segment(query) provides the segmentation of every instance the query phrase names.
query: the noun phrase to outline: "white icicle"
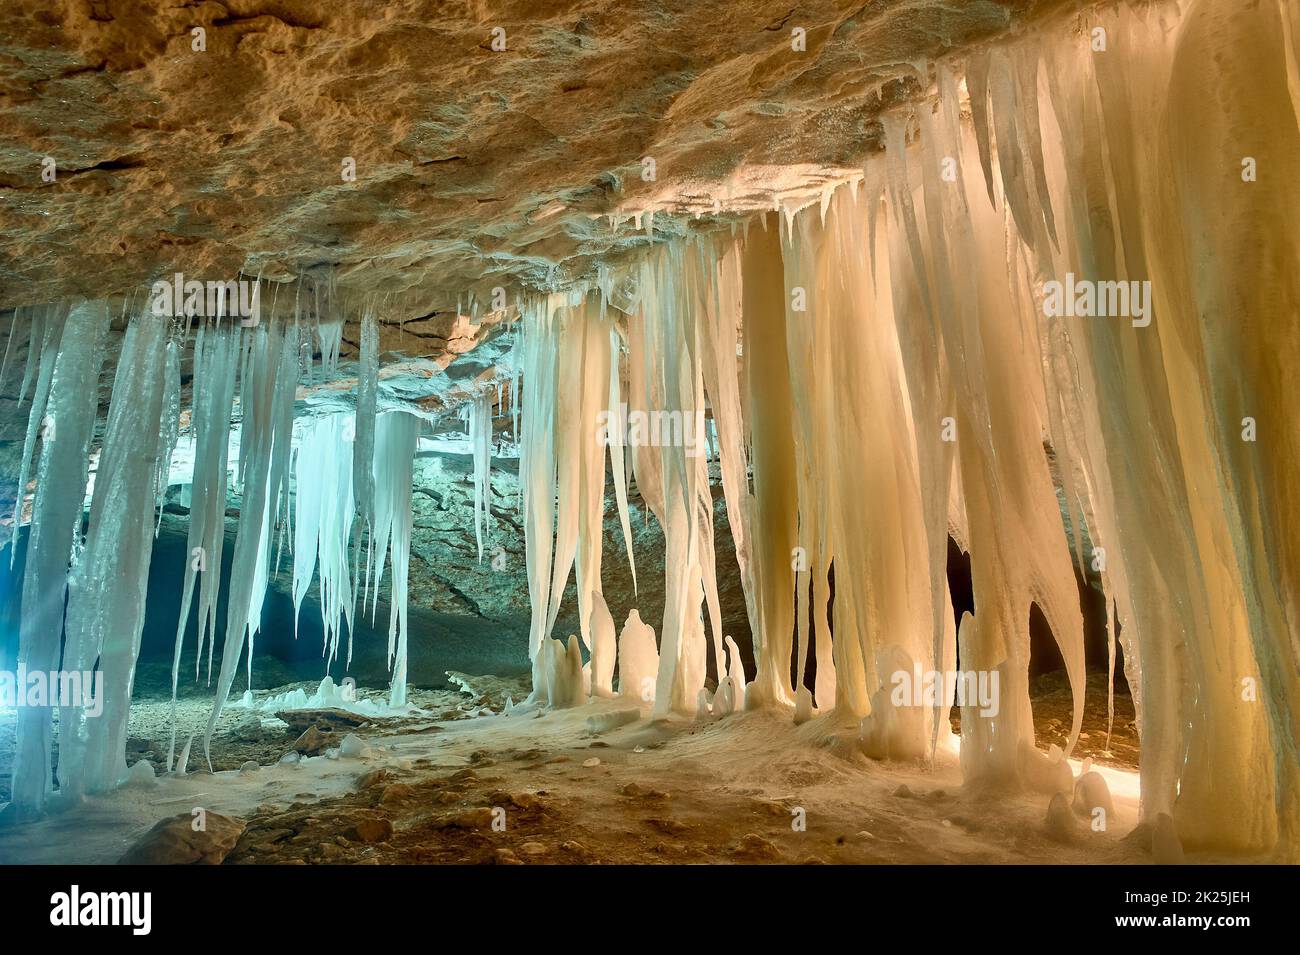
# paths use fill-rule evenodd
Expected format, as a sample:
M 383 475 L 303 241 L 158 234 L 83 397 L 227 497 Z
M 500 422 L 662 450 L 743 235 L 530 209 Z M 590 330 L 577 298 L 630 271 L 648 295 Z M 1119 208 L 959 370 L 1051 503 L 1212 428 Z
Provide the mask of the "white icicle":
M 360 556 L 364 540 L 373 550 L 375 485 L 373 473 L 379 364 L 379 342 L 377 322 L 372 308 L 367 308 L 363 313 L 361 325 L 357 399 L 352 457 L 354 500 L 357 510 L 358 527 L 355 532 L 353 562 L 356 590 L 368 593 L 369 573 L 366 574 L 364 589 L 361 581 Z M 371 558 L 367 557 L 367 571 Z
M 87 475 L 87 455 L 97 412 L 98 380 L 103 355 L 102 342 L 110 320 L 104 303 L 83 303 L 73 308 L 66 325 L 65 342 L 55 364 L 47 413 L 54 425 L 42 445 L 28 538 L 19 632 L 18 664 L 35 673 L 58 669 L 67 579 L 75 541 L 79 538 Z M 43 809 L 51 776 L 52 710 L 47 707 L 23 707 L 18 710 L 11 795 L 15 813 L 21 816 L 38 815 Z M 60 731 L 63 742 L 59 777 L 71 763 L 70 728 L 79 723 L 72 708 L 60 708 Z M 72 669 L 72 660 L 65 657 L 64 670 Z
M 407 620 L 408 580 L 412 518 L 411 505 L 413 460 L 416 449 L 420 419 L 404 412 L 388 412 L 378 417 L 376 424 L 375 462 L 374 467 L 376 528 L 378 533 L 375 559 L 380 563 L 375 578 L 376 593 L 381 582 L 386 548 L 390 551 L 392 574 L 388 644 L 388 657 L 392 672 L 390 691 L 390 707 L 406 706 L 408 624 Z
M 158 492 L 157 508 L 158 512 L 155 533 L 160 529 L 163 506 L 169 479 L 171 459 L 178 441 L 180 422 L 180 359 L 181 343 L 170 338 L 166 347 L 167 352 L 164 367 L 162 415 L 160 426 L 157 484 Z
M 33 326 L 29 343 L 27 372 L 19 393 L 20 405 L 28 387 L 28 378 L 37 367 L 35 392 L 29 412 L 28 424 L 20 461 L 10 552 L 10 567 L 13 568 L 17 549 L 17 542 L 30 466 L 37 441 L 48 424 L 45 414 L 45 410 L 57 354 L 63 335 L 65 316 L 61 309 L 46 315 L 39 328 Z M 38 330 L 39 334 L 39 349 L 34 358 L 33 350 L 38 348 Z
M 315 571 L 319 570 L 319 593 L 324 632 L 323 654 L 327 667 L 336 658 L 343 625 L 352 633 L 353 607 L 353 584 L 349 572 L 349 539 L 354 517 L 352 484 L 354 443 L 347 439 L 353 423 L 350 415 L 339 414 L 310 419 L 304 425 L 295 457 L 295 489 L 294 554 L 292 595 L 295 611 L 295 635 L 301 605 Z
M 92 720 L 75 711 L 61 731 L 60 786 L 72 799 L 84 792 L 101 792 L 115 787 L 126 775 L 125 744 L 131 693 L 144 620 L 156 496 L 166 326 L 147 313 L 132 320 L 126 332 L 118 364 L 90 510 L 86 545 L 70 578 L 64 668 L 79 671 L 91 670 L 97 657 L 102 677 L 102 713 Z
M 489 529 L 491 498 L 492 403 L 488 394 L 483 393 L 475 396 L 468 406 L 468 424 L 473 466 L 473 477 L 474 529 L 479 563 L 482 562 L 484 545 Z
M 252 638 L 260 622 L 260 611 L 267 578 L 269 526 L 272 504 L 279 496 L 281 480 L 285 480 L 292 437 L 293 398 L 297 383 L 297 330 L 274 322 L 262 324 L 252 333 L 245 380 L 242 384 L 240 464 L 244 476 L 242 505 L 235 544 L 227 606 L 227 622 L 217 692 L 204 737 L 205 754 L 210 766 L 210 740 L 233 683 L 236 668 L 247 641 L 250 670 L 253 653 Z
M 184 634 L 188 622 L 196 574 L 202 573 L 196 619 L 195 679 L 198 679 L 205 641 L 215 642 L 218 591 L 220 586 L 228 476 L 230 424 L 240 346 L 240 327 L 231 322 L 208 329 L 201 326 L 195 343 L 192 420 L 195 448 L 185 574 L 174 649 L 172 673 L 172 726 L 168 765 L 172 765 L 177 731 L 175 705 Z

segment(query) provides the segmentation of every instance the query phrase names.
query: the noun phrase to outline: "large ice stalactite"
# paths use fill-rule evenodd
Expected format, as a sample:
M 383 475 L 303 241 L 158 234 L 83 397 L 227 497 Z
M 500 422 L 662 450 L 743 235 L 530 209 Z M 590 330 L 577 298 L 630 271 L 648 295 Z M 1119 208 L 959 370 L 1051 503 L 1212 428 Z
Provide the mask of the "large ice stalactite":
M 45 411 L 51 387 L 53 373 L 67 317 L 61 310 L 48 310 L 40 313 L 32 326 L 24 375 L 19 391 L 19 403 L 23 400 L 34 380 L 34 389 L 19 469 L 18 498 L 20 502 L 27 483 L 30 466 L 41 428 L 46 419 Z M 14 520 L 12 540 L 16 543 L 20 521 Z M 16 557 L 16 546 L 11 548 L 10 563 L 12 567 Z
M 1084 652 L 1074 565 L 1100 571 L 1140 715 L 1144 820 L 1170 814 L 1188 847 L 1300 853 L 1300 664 L 1294 471 L 1300 436 L 1284 410 L 1300 398 L 1289 367 L 1300 357 L 1300 342 L 1286 324 L 1300 312 L 1295 27 L 1294 5 L 1202 1 L 1140 13 L 1121 7 L 939 65 L 931 99 L 885 117 L 886 152 L 869 160 L 860 179 L 810 208 L 751 226 L 743 237 L 654 250 L 628 272 L 637 300 L 618 324 L 626 340 L 625 392 L 630 410 L 668 417 L 710 407 L 717 426 L 722 477 L 758 660 L 745 705 L 793 705 L 796 719 L 828 711 L 860 721 L 860 745 L 873 756 L 923 756 L 936 750 L 951 699 L 903 709 L 888 691 L 897 672 L 951 671 L 956 665 L 999 677 L 997 713 L 963 705 L 961 763 L 967 781 L 1033 787 L 1057 776 L 1035 744 L 1028 688 L 1030 606 L 1038 604 L 1058 643 L 1075 696 L 1070 746 L 1081 730 Z M 605 311 L 582 299 L 535 302 L 524 335 L 524 462 L 534 659 L 570 662 L 561 650 L 542 655 L 575 542 L 575 515 L 593 506 L 567 462 L 596 461 L 583 344 L 606 339 Z M 706 711 L 702 604 L 708 590 L 700 470 L 679 442 L 628 449 L 638 490 L 666 533 L 666 604 L 658 663 L 655 713 Z M 975 615 L 953 621 L 943 573 L 949 532 L 972 554 Z M 802 686 L 810 653 L 816 657 L 816 686 Z M 738 329 L 744 361 L 738 374 L 731 357 Z M 834 573 L 835 603 L 827 620 L 828 577 Z M 598 366 L 620 368 L 619 348 Z M 1069 288 L 1069 311 L 1051 305 Z
M 318 581 L 324 632 L 322 652 L 327 668 L 337 658 L 343 630 L 348 629 L 347 663 L 351 663 L 353 624 L 358 596 L 363 595 L 361 611 L 375 615 L 386 563 L 392 566 L 388 659 L 393 671 L 390 705 L 405 706 L 407 625 L 406 612 L 410 548 L 412 467 L 419 419 L 402 412 L 385 412 L 374 417 L 370 427 L 373 438 L 363 444 L 358 419 L 344 413 L 303 418 L 294 456 L 295 491 L 292 595 L 297 615 L 314 576 Z M 354 579 L 349 566 L 354 518 L 355 477 L 362 473 L 372 502 L 362 510 L 367 516 L 356 526 L 374 535 L 365 564 Z M 355 466 L 359 455 L 365 467 Z
M 519 366 L 525 372 L 523 380 L 523 407 L 527 409 L 520 434 L 520 502 L 525 530 L 525 553 L 531 612 L 529 644 L 534 697 L 540 697 L 546 685 L 544 645 L 549 636 L 550 579 L 554 554 L 554 526 L 556 506 L 555 431 L 551 424 L 555 415 L 558 353 L 554 311 L 548 298 L 525 306 L 522 334 L 517 347 L 520 353 Z
M 105 307 L 87 302 L 73 309 L 61 331 L 66 338 L 51 372 L 51 394 L 46 414 L 48 421 L 38 468 L 23 588 L 19 662 L 30 671 L 53 671 L 58 667 L 68 568 L 79 533 L 87 479 L 88 452 L 96 415 L 97 383 L 102 359 L 101 345 L 109 324 Z M 43 809 L 51 779 L 52 711 L 46 707 L 22 708 L 18 720 L 11 801 L 21 814 L 37 814 Z M 74 706 L 60 709 L 60 727 L 81 726 L 81 717 Z
M 601 411 L 608 411 L 612 341 L 608 319 L 590 304 L 596 296 L 549 296 L 524 303 L 522 361 L 526 390 L 520 465 L 523 514 L 527 532 L 526 554 L 533 614 L 529 648 L 534 662 L 534 696 L 541 699 L 548 695 L 544 664 L 552 655 L 544 650 L 553 628 L 570 571 L 576 567 L 582 645 L 591 646 L 590 628 L 593 608 L 605 608 L 600 593 L 600 546 L 604 504 L 605 446 L 595 440 L 595 424 Z
M 307 419 L 294 456 L 295 480 L 293 571 L 292 597 L 295 610 L 295 633 L 302 602 L 314 576 L 318 576 L 321 613 L 324 626 L 324 645 L 321 653 L 329 663 L 336 658 L 343 625 L 351 635 L 354 604 L 349 542 L 354 516 L 353 465 L 354 443 L 360 453 L 359 443 L 347 439 L 351 431 L 355 438 L 354 421 L 347 415 L 340 414 Z
M 228 698 L 238 664 L 246 649 L 250 684 L 254 637 L 260 626 L 260 613 L 268 578 L 272 527 L 281 498 L 283 482 L 287 482 L 293 426 L 293 404 L 298 375 L 298 326 L 276 322 L 248 336 L 240 403 L 242 417 L 239 468 L 243 494 L 229 585 L 226 627 L 216 696 L 204 736 L 204 747 L 210 763 L 210 743 L 218 718 Z
M 375 421 L 378 397 L 379 341 L 376 317 L 372 309 L 367 309 L 362 317 L 358 379 L 358 392 L 353 431 L 355 449 L 352 456 L 354 497 L 357 510 L 357 527 L 355 532 L 353 565 L 355 575 L 360 576 L 360 557 L 364 539 L 373 550 L 374 516 L 374 482 L 373 473 Z
M 103 713 L 96 718 L 61 723 L 58 775 L 63 798 L 74 799 L 82 792 L 99 792 L 115 787 L 126 771 L 125 748 L 130 699 L 144 621 L 149 562 L 152 550 L 161 436 L 167 429 L 161 419 L 165 409 L 162 389 L 168 328 L 165 323 L 143 320 L 128 326 L 114 381 L 102 452 L 98 464 L 84 550 L 70 576 L 63 670 L 88 671 L 97 663 L 103 679 Z
M 418 438 L 419 418 L 405 412 L 393 411 L 380 414 L 376 420 L 374 467 L 376 543 L 372 560 L 374 586 L 372 600 L 378 593 L 382 580 L 385 559 L 390 562 L 392 575 L 388 640 L 388 658 L 392 673 L 390 689 L 390 707 L 406 706 L 408 636 L 407 603 L 412 517 L 411 502 L 413 461 Z
M 227 322 L 210 328 L 200 324 L 194 346 L 194 375 L 192 425 L 196 450 L 191 489 L 191 502 L 187 544 L 188 553 L 172 665 L 173 723 L 169 748 L 169 768 L 173 765 L 176 741 L 175 708 L 185 629 L 189 620 L 195 585 L 199 577 L 196 632 L 195 679 L 199 676 L 205 643 L 208 647 L 208 674 L 211 670 L 211 655 L 217 628 L 217 604 L 225 536 L 224 532 L 228 475 L 230 426 L 240 350 L 240 326 Z

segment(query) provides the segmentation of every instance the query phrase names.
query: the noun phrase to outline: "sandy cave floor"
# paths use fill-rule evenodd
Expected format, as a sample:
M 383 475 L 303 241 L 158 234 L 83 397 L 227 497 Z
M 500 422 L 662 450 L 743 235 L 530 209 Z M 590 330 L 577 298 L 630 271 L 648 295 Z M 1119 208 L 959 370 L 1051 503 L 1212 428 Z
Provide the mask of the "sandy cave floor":
M 113 862 L 157 820 L 199 807 L 244 819 L 248 826 L 226 863 L 956 863 L 1142 863 L 1150 860 L 1142 840 L 1124 840 L 1137 821 L 1137 774 L 1112 764 L 1105 770 L 1117 807 L 1108 833 L 1081 832 L 1072 845 L 1051 841 L 1044 832 L 1045 796 L 962 790 L 955 754 L 945 754 L 936 768 L 870 761 L 839 740 L 853 731 L 820 718 L 798 728 L 782 713 L 746 712 L 713 722 L 640 720 L 600 733 L 589 723 L 633 707 L 627 700 L 599 701 L 577 709 L 528 715 L 492 715 L 510 692 L 518 698 L 518 681 L 483 678 L 470 696 L 448 691 L 416 691 L 412 699 L 424 712 L 409 720 L 357 729 L 371 749 L 367 758 L 314 757 L 294 765 L 275 763 L 297 735 L 276 718 L 262 714 L 260 735 L 243 707 L 229 706 L 214 738 L 214 768 L 90 798 L 83 806 L 30 825 L 0 831 L 0 863 Z M 156 699 L 132 707 L 132 752 L 154 759 L 166 744 L 169 701 Z M 493 807 L 504 810 L 505 831 L 492 829 Z M 248 758 L 265 764 L 255 771 L 233 769 Z M 806 831 L 794 826 L 798 808 L 806 814 Z M 203 762 L 196 742 L 190 770 Z

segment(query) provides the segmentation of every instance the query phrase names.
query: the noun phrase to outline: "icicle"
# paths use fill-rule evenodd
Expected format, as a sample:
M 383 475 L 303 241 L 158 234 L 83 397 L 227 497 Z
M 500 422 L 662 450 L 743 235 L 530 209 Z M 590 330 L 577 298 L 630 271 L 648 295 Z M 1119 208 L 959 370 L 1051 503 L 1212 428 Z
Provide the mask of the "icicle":
M 230 427 L 237 366 L 241 353 L 240 326 L 229 323 L 208 328 L 201 325 L 194 345 L 192 426 L 195 448 L 185 573 L 172 665 L 172 726 L 168 765 L 171 769 L 177 731 L 175 705 L 183 643 L 197 573 L 203 573 L 196 616 L 197 638 L 194 679 L 198 680 L 205 642 L 215 642 L 217 619 L 217 599 L 221 575 L 228 476 Z M 212 656 L 209 651 L 209 676 Z
M 379 363 L 379 340 L 377 323 L 372 308 L 363 313 L 360 334 L 360 352 L 356 414 L 354 428 L 354 445 L 352 457 L 354 498 L 357 510 L 353 560 L 354 576 L 357 580 L 357 590 L 361 590 L 360 554 L 364 539 L 373 551 L 375 486 L 373 474 Z M 371 575 L 369 554 L 366 568 L 364 593 L 368 594 Z
M 638 589 L 630 523 L 624 440 L 609 441 L 610 459 L 621 529 L 624 537 L 627 558 L 635 595 Z M 620 353 L 620 340 L 616 329 L 610 328 L 610 363 L 609 394 L 607 408 L 607 420 L 615 421 L 622 427 L 624 406 L 620 396 L 621 380 L 619 357 Z
M 343 330 L 343 324 L 341 320 L 321 320 L 318 312 L 316 331 L 322 356 L 321 361 L 323 371 L 328 377 L 337 373 Z
M 55 362 L 47 413 L 52 424 L 42 444 L 28 538 L 19 630 L 18 665 L 32 672 L 52 672 L 60 668 L 60 650 L 69 565 L 80 529 L 87 479 L 87 455 L 97 413 L 98 381 L 103 354 L 102 343 L 110 321 L 105 303 L 83 303 L 73 308 L 67 320 L 64 343 Z M 52 712 L 48 707 L 21 707 L 18 711 L 11 796 L 15 812 L 21 816 L 39 815 L 44 806 L 51 776 Z M 73 727 L 80 723 L 72 708 L 60 708 L 60 779 L 72 765 Z M 63 670 L 74 670 L 76 653 L 65 654 Z
M 48 328 L 52 319 L 57 319 L 58 313 L 53 305 L 35 313 L 32 317 L 29 331 L 23 378 L 18 391 L 18 407 L 20 408 L 30 389 L 45 350 Z
M 997 152 L 997 160 L 1003 186 L 1003 191 L 1021 237 L 1032 245 L 1036 243 L 1036 223 L 1030 211 L 1029 188 L 1019 141 L 1021 105 L 1008 55 L 1000 51 L 993 51 L 989 74 L 989 88 Z
M 180 342 L 169 340 L 166 347 L 167 351 L 164 368 L 164 382 L 163 405 L 158 463 L 158 473 L 155 480 L 158 490 L 157 510 L 158 514 L 155 526 L 155 537 L 160 529 L 162 513 L 169 480 L 171 459 L 178 441 L 180 422 Z
M 103 792 L 116 786 L 126 776 L 125 745 L 132 684 L 144 620 L 153 527 L 161 425 L 166 326 L 147 313 L 132 320 L 123 339 L 90 509 L 86 545 L 70 580 L 63 669 L 85 672 L 93 668 L 96 658 L 102 675 L 102 714 L 93 719 L 74 709 L 61 727 L 59 776 L 62 793 L 72 800 L 84 792 Z
M 492 406 L 488 394 L 479 394 L 468 405 L 468 428 L 472 453 L 474 496 L 474 528 L 479 563 L 482 563 L 484 543 L 487 537 L 490 516 L 491 494 Z
M 354 442 L 347 439 L 353 423 L 350 415 L 339 414 L 315 418 L 305 422 L 295 457 L 295 525 L 292 597 L 295 611 L 295 637 L 302 600 L 318 567 L 320 604 L 324 633 L 322 652 L 327 668 L 336 659 L 343 623 L 352 632 L 353 608 L 353 584 L 349 574 L 349 539 L 354 517 L 353 464 Z
M 11 353 L 17 329 L 20 314 L 22 310 L 21 307 L 14 307 L 11 319 L 9 333 L 6 339 L 6 344 L 3 358 L 0 362 L 0 386 L 4 382 L 8 367 L 9 357 Z
M 926 262 L 919 232 L 908 174 L 906 151 L 906 117 L 890 113 L 883 118 L 886 140 L 886 160 L 890 197 L 895 216 L 901 221 L 907 239 L 911 262 L 927 320 L 932 326 L 935 320 L 926 268 Z
M 375 506 L 378 570 L 376 574 L 376 592 L 381 582 L 386 545 L 390 550 L 392 569 L 388 655 L 392 672 L 389 703 L 394 707 L 406 706 L 407 652 L 408 631 L 407 614 L 407 591 L 412 521 L 411 502 L 413 461 L 417 442 L 419 418 L 402 412 L 388 412 L 377 418 L 374 466 Z
M 227 599 L 227 622 L 217 692 L 204 737 L 205 754 L 210 766 L 210 740 L 232 685 L 239 660 L 247 640 L 250 672 L 253 654 L 252 639 L 260 622 L 260 611 L 267 578 L 269 525 L 272 505 L 279 495 L 280 484 L 286 477 L 292 433 L 293 399 L 297 384 L 297 337 L 295 329 L 286 330 L 281 322 L 269 322 L 254 330 L 248 352 L 247 377 L 242 386 L 247 402 L 241 405 L 242 420 L 240 458 L 244 476 L 244 492 Z
M 34 325 L 29 346 L 27 373 L 19 393 L 19 405 L 28 389 L 28 376 L 32 375 L 34 369 L 39 368 L 35 376 L 35 391 L 32 401 L 20 463 L 10 550 L 10 569 L 15 564 L 18 537 L 31 462 L 37 441 L 50 422 L 46 421 L 45 411 L 57 355 L 64 329 L 64 314 L 61 310 L 48 313 L 40 324 L 39 349 L 34 359 L 32 351 L 37 350 L 37 329 Z
M 974 133 L 977 141 L 978 154 L 990 203 L 997 208 L 992 167 L 992 153 L 989 127 L 988 88 L 989 54 L 984 51 L 971 56 L 966 65 L 965 75 L 969 96 Z

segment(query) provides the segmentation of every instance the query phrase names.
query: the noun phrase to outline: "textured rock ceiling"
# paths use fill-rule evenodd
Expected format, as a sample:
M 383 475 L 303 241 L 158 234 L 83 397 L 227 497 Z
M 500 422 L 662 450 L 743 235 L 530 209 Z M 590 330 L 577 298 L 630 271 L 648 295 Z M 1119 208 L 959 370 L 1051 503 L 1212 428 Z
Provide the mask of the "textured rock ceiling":
M 771 207 L 784 189 L 813 188 L 856 167 L 878 141 L 880 109 L 917 93 L 929 60 L 1067 5 L 1062 0 L 900 0 L 581 2 L 366 2 L 102 0 L 3 0 L 0 47 L 0 307 L 124 293 L 179 269 L 190 278 L 223 279 L 242 271 L 280 280 L 308 274 L 357 293 L 385 292 L 397 317 L 425 316 L 453 307 L 469 290 L 494 285 L 552 287 L 588 272 L 594 262 L 650 241 L 630 220 L 612 224 L 609 214 L 656 209 L 655 235 L 713 227 L 718 220 L 669 213 Z M 48 155 L 57 162 L 58 180 L 43 184 L 40 163 Z M 791 51 L 792 28 L 807 30 L 807 52 Z M 342 181 L 343 157 L 356 159 L 356 182 Z M 192 28 L 206 30 L 206 52 L 192 51 Z M 655 159 L 657 180 L 642 181 L 642 159 Z M 506 51 L 491 50 L 491 30 L 505 30 Z

